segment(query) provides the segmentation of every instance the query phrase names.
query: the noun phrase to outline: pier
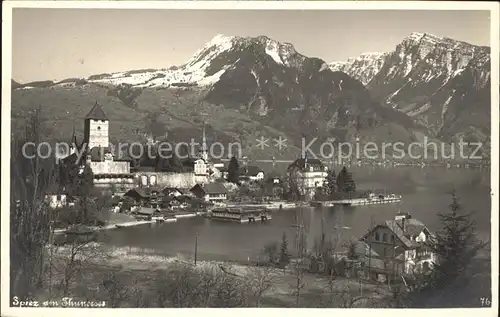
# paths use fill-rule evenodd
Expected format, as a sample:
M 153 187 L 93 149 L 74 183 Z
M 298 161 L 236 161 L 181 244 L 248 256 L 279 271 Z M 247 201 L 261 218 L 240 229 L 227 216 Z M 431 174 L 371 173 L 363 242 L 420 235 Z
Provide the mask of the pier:
M 324 207 L 345 206 L 352 206 L 373 205 L 380 204 L 397 203 L 401 202 L 403 196 L 397 195 L 391 195 L 386 197 L 376 197 L 360 198 L 348 199 L 325 201 L 313 201 L 309 204 L 314 207 Z

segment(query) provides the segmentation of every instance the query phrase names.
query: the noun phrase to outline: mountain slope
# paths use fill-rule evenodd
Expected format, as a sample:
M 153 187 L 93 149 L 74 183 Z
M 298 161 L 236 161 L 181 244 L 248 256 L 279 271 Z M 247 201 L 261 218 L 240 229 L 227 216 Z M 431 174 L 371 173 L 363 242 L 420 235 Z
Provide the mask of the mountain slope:
M 13 91 L 12 116 L 19 123 L 25 114 L 36 105 L 41 104 L 49 114 L 47 119 L 54 135 L 60 138 L 69 134 L 74 124 L 78 128 L 85 112 L 98 99 L 111 121 L 111 137 L 116 140 L 142 139 L 144 134 L 174 138 L 178 141 L 189 141 L 189 137 L 199 138 L 203 122 L 210 127 L 209 134 L 213 141 L 239 141 L 247 154 L 263 157 L 296 155 L 299 147 L 317 138 L 314 148 L 318 154 L 322 141 L 331 140 L 338 142 L 414 142 L 430 132 L 435 136 L 443 135 L 444 131 L 457 129 L 458 118 L 446 120 L 451 123 L 437 132 L 424 120 L 420 120 L 398 107 L 389 107 L 382 83 L 382 73 L 389 79 L 388 86 L 395 87 L 407 77 L 400 75 L 407 69 L 391 70 L 389 65 L 394 54 L 369 54 L 351 64 L 365 67 L 364 71 L 353 72 L 347 67 L 335 72 L 323 60 L 302 55 L 289 43 L 280 43 L 265 36 L 247 38 L 217 35 L 183 65 L 166 69 L 147 69 L 108 74 L 94 75 L 84 79 L 69 79 L 54 83 L 45 82 L 24 85 Z M 271 145 L 260 151 L 256 146 L 256 138 L 275 138 L 279 136 L 288 138 L 287 149 L 279 150 Z M 368 90 L 362 83 L 368 83 Z
M 426 126 L 432 135 L 445 141 L 450 142 L 459 140 L 488 142 L 490 131 L 490 48 L 470 44 L 425 33 L 412 33 L 395 47 L 394 51 L 381 54 L 364 55 L 344 63 L 333 63 L 329 66 L 334 70 L 341 70 L 353 77 L 364 81 L 374 98 L 385 104 L 406 114 L 417 123 Z

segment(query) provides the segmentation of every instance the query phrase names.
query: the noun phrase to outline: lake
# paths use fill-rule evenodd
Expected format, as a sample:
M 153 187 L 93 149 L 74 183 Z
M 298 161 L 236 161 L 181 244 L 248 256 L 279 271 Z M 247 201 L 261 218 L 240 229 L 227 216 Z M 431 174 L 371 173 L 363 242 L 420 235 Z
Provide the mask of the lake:
M 486 240 L 490 239 L 491 224 L 490 169 L 466 169 L 422 168 L 398 167 L 394 168 L 354 167 L 350 169 L 356 182 L 358 189 L 399 194 L 403 196 L 402 203 L 395 204 L 348 207 L 318 208 L 307 207 L 274 211 L 272 220 L 265 223 L 254 223 L 240 224 L 207 219 L 202 217 L 181 219 L 174 223 L 155 224 L 124 228 L 107 231 L 102 239 L 109 246 L 141 249 L 158 254 L 175 256 L 180 254 L 186 257 L 193 258 L 196 235 L 198 234 L 198 258 L 206 260 L 225 260 L 244 261 L 263 257 L 262 250 L 265 245 L 275 241 L 280 243 L 283 232 L 288 236 L 289 250 L 293 250 L 297 229 L 295 225 L 299 219 L 304 225 L 309 247 L 313 247 L 314 241 L 324 232 L 327 238 L 334 241 L 344 241 L 361 237 L 371 225 L 391 219 L 400 211 L 409 213 L 415 218 L 426 224 L 431 231 L 437 230 L 440 226 L 437 214 L 446 210 L 451 202 L 451 191 L 454 187 L 465 212 L 473 212 L 479 238 Z

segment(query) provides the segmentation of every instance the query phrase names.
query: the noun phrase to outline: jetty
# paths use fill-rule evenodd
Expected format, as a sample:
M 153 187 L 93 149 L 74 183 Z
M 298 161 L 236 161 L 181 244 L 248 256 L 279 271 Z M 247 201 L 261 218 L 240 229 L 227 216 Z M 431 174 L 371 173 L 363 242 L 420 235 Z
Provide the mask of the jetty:
M 323 201 L 313 201 L 309 204 L 314 207 L 324 207 L 345 206 L 353 206 L 372 205 L 381 204 L 398 203 L 402 201 L 402 195 L 396 195 L 392 194 L 387 196 L 370 194 L 368 198 L 358 198 L 337 200 Z
M 145 220 L 143 221 L 134 221 L 117 224 L 115 224 L 116 229 L 117 228 L 121 228 L 135 226 L 139 225 L 156 223 L 156 220 Z
M 230 203 L 226 204 L 226 207 L 231 208 L 264 208 L 269 210 L 273 210 L 286 209 L 295 208 L 299 206 L 299 204 L 295 202 L 279 201 L 272 201 L 274 202 L 262 203 Z

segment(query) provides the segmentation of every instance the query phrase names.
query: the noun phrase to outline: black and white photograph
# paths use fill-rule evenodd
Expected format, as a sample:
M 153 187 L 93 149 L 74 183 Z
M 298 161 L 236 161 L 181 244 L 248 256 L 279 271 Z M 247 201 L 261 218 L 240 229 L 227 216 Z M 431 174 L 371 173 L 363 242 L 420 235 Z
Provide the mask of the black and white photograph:
M 181 308 L 291 308 L 278 314 L 300 313 L 292 308 L 322 308 L 311 313 L 350 313 L 343 308 L 370 309 L 363 314 L 389 309 L 447 308 L 439 313 L 495 315 L 498 308 L 498 246 L 499 4 L 494 2 L 410 2 L 288 1 L 169 1 L 161 2 L 109 1 L 8 1 L 3 3 L 2 36 L 2 315 L 15 316 L 51 314 L 108 314 L 124 308 L 169 308 L 173 315 Z M 219 315 L 219 310 L 202 310 L 208 314 Z M 245 311 L 223 310 L 232 315 Z

